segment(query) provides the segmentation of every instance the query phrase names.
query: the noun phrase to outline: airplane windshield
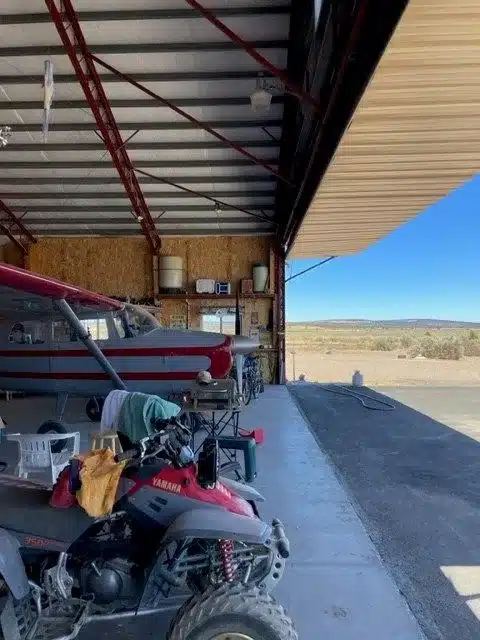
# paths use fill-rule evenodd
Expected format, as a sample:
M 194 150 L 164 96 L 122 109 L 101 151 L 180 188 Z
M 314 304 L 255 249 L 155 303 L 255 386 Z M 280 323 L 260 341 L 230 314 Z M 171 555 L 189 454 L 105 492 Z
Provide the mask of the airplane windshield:
M 128 320 L 128 325 L 130 336 L 131 337 L 143 335 L 152 331 L 160 326 L 159 323 L 155 317 L 147 311 L 139 307 L 127 307 L 126 309 Z

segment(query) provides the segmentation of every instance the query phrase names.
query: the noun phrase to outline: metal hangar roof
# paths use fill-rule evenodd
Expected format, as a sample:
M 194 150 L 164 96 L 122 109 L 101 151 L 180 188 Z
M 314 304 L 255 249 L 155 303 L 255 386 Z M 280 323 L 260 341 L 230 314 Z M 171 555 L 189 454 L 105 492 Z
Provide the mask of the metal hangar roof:
M 110 156 L 100 136 L 97 124 L 44 0 L 3 0 L 0 21 L 0 126 L 9 125 L 12 130 L 7 146 L 0 150 L 0 198 L 19 217 L 34 235 L 138 234 L 142 232 Z M 277 168 L 283 111 L 283 87 L 276 90 L 268 113 L 257 115 L 250 106 L 250 96 L 263 69 L 250 56 L 182 0 L 102 0 L 78 0 L 74 4 L 85 40 L 91 52 L 230 140 L 273 169 Z M 275 174 L 109 71 L 96 64 L 104 88 L 150 212 L 160 234 L 265 234 L 273 232 Z M 205 2 L 227 26 L 247 37 L 254 48 L 282 70 L 286 65 L 290 12 L 288 0 Z M 53 61 L 54 89 L 47 140 L 42 137 L 44 59 Z M 225 204 L 200 196 L 204 193 Z
M 276 234 L 280 246 L 288 251 L 357 103 L 405 7 L 406 0 L 393 0 L 385 7 L 383 0 L 332 0 L 296 2 L 278 0 L 102 0 L 3 0 L 0 21 L 0 135 L 8 140 L 0 150 L 0 231 L 21 244 L 42 235 L 146 235 L 155 250 L 162 235 Z M 53 100 L 49 109 L 48 132 L 42 133 L 48 92 L 43 87 L 46 60 L 53 68 Z M 294 251 L 311 253 L 326 248 L 319 241 L 306 249 L 300 234 Z M 262 99 L 252 109 L 253 94 Z

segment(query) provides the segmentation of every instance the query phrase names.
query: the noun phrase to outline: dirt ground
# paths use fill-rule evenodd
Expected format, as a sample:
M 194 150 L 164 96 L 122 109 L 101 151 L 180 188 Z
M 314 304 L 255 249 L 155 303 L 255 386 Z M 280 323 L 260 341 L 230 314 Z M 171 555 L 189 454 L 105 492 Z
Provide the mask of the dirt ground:
M 357 351 L 338 351 L 328 354 L 317 351 L 297 349 L 294 356 L 291 349 L 287 347 L 287 379 L 294 380 L 293 369 L 295 365 L 295 378 L 304 373 L 307 380 L 314 382 L 351 382 L 353 372 L 357 369 L 362 372 L 366 386 L 419 386 L 423 385 L 442 386 L 480 386 L 480 357 L 465 357 L 457 361 L 421 359 L 399 359 L 396 352 Z

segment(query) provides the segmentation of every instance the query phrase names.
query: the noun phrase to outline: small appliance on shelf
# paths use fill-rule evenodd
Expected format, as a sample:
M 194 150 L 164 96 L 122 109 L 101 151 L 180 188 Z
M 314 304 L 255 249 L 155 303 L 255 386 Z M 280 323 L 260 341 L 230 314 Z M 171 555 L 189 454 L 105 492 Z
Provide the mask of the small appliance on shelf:
M 231 284 L 228 282 L 216 282 L 215 289 L 215 293 L 218 295 L 230 295 L 231 293 Z
M 197 294 L 215 294 L 216 284 L 214 279 L 196 279 L 196 285 L 195 289 Z

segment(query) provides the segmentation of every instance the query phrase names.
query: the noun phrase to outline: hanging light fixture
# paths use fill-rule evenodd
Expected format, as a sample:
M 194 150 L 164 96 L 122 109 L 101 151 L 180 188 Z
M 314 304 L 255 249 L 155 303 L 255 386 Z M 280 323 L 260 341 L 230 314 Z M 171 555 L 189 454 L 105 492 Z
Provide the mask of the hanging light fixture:
M 281 81 L 273 78 L 268 81 L 264 76 L 263 73 L 259 73 L 257 78 L 255 90 L 250 95 L 250 102 L 252 110 L 256 113 L 263 114 L 267 113 L 270 109 L 272 98 L 275 93 L 286 93 L 291 95 L 295 95 L 284 86 Z
M 268 112 L 270 108 L 272 99 L 272 95 L 262 73 L 258 76 L 255 89 L 250 96 L 251 109 L 258 114 L 264 114 Z
M 49 127 L 50 111 L 53 100 L 54 93 L 53 62 L 49 59 L 44 60 L 44 107 L 42 128 L 43 136 L 43 141 L 46 142 L 47 140 Z

